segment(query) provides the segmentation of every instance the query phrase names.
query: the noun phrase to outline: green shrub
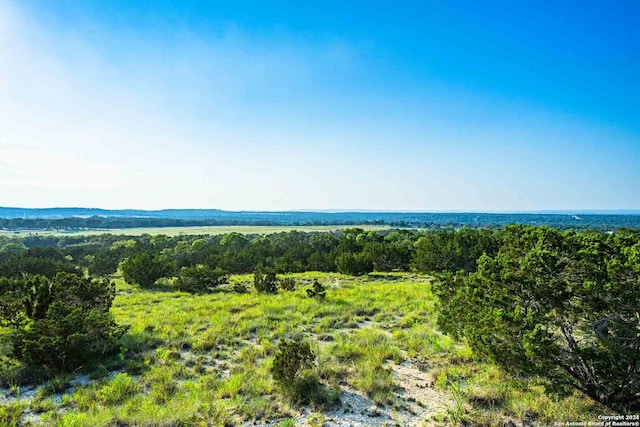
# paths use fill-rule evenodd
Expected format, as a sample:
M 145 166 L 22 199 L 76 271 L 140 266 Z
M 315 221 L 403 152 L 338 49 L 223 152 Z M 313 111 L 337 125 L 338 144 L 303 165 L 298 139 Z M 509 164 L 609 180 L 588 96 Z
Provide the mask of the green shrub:
M 174 271 L 173 265 L 169 262 L 161 257 L 147 252 L 140 252 L 124 260 L 121 264 L 121 268 L 124 280 L 129 284 L 136 284 L 145 287 L 150 287 L 159 279 L 163 277 L 170 277 Z
M 42 413 L 55 410 L 56 409 L 56 405 L 55 401 L 51 398 L 42 398 L 38 396 L 32 399 L 29 406 L 31 410 L 36 413 Z
M 188 267 L 183 267 L 175 283 L 176 288 L 179 290 L 192 293 L 201 293 L 210 292 L 222 284 L 226 283 L 228 280 L 228 274 L 220 268 L 213 269 L 207 266 L 201 265 Z
M 324 286 L 316 279 L 315 278 L 313 285 L 313 287 L 306 290 L 308 297 L 313 298 L 318 298 L 323 299 L 326 295 L 326 290 Z
M 258 265 L 254 271 L 254 288 L 260 293 L 273 294 L 277 293 L 277 281 L 276 274 L 270 269 L 265 268 L 261 265 Z
M 66 373 L 56 376 L 46 383 L 40 389 L 37 394 L 38 397 L 43 398 L 51 396 L 58 393 L 62 392 L 71 386 L 71 382 L 74 378 L 73 374 Z
M 20 319 L 12 324 L 10 339 L 15 356 L 30 366 L 43 367 L 48 371 L 53 373 L 75 370 L 90 361 L 118 351 L 118 340 L 128 328 L 116 325 L 109 310 L 115 296 L 115 285 L 106 281 L 100 281 L 90 278 L 84 278 L 68 273 L 60 273 L 51 281 L 41 276 L 35 276 L 26 280 L 24 301 Z
M 118 255 L 115 251 L 105 250 L 101 250 L 92 255 L 87 255 L 84 260 L 90 275 L 101 277 L 110 275 L 116 273 L 120 259 Z
M 162 404 L 168 401 L 178 389 L 178 382 L 174 379 L 175 373 L 170 367 L 153 367 L 145 376 L 145 383 L 151 390 L 151 398 L 158 404 Z
M 357 276 L 373 272 L 373 263 L 365 254 L 357 253 L 351 253 L 347 252 L 338 256 L 335 261 L 338 272 Z
M 281 342 L 278 346 L 271 370 L 272 375 L 274 379 L 284 392 L 293 402 L 306 403 L 313 403 L 317 405 L 333 404 L 338 398 L 340 390 L 329 390 L 318 382 L 317 377 L 312 370 L 315 364 L 316 357 L 312 351 L 309 344 L 300 340 Z
M 235 282 L 232 288 L 235 293 L 243 294 L 248 292 L 248 288 L 246 284 L 241 282 Z
M 298 340 L 293 341 L 288 341 L 281 342 L 278 346 L 271 370 L 274 380 L 284 388 L 289 389 L 295 385 L 296 381 L 300 379 L 303 372 L 314 366 L 315 357 L 308 343 Z
M 61 252 L 54 248 L 50 247 L 37 247 L 16 255 L 11 256 L 3 262 L 0 263 L 0 276 L 19 279 L 27 275 L 41 275 L 51 279 L 59 272 L 66 272 L 81 275 L 81 271 L 68 260 Z
M 415 255 L 413 259 L 414 267 L 419 271 L 430 273 L 447 271 L 452 272 L 463 270 L 467 272 L 473 272 L 477 270 L 477 260 L 484 253 L 494 257 L 500 246 L 501 233 L 486 229 L 471 229 L 466 227 L 454 231 L 450 230 L 429 230 L 415 242 Z
M 26 405 L 19 403 L 10 403 L 8 404 L 0 404 L 0 425 L 8 427 L 16 427 L 22 424 L 20 422 L 22 415 L 26 409 Z
M 131 377 L 126 373 L 119 373 L 106 385 L 96 392 L 96 396 L 98 400 L 108 405 L 118 404 L 123 402 L 128 398 L 138 392 L 140 388 L 139 384 Z
M 278 281 L 280 288 L 285 291 L 291 291 L 295 290 L 296 284 L 296 280 L 293 278 L 283 278 Z
M 25 279 L 17 279 L 0 277 L 0 326 L 15 324 L 19 321 L 24 308 L 24 296 L 28 287 L 29 280 L 33 280 L 33 278 Z M 46 280 L 44 277 L 37 280 Z

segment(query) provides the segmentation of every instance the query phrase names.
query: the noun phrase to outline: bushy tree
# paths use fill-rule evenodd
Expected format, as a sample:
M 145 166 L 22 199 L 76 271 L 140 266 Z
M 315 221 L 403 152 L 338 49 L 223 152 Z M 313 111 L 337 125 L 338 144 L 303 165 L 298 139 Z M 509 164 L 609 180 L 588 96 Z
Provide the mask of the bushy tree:
M 338 272 L 357 276 L 373 272 L 373 264 L 370 258 L 366 254 L 358 253 L 352 253 L 346 252 L 338 256 L 335 261 Z
M 115 285 L 107 281 L 100 281 L 90 278 L 85 278 L 69 273 L 60 273 L 50 280 L 42 276 L 32 276 L 23 280 L 21 287 L 23 291 L 22 306 L 3 313 L 8 314 L 13 318 L 4 319 L 12 328 L 10 338 L 15 356 L 29 365 L 42 367 L 51 372 L 72 371 L 82 366 L 87 362 L 104 356 L 118 350 L 118 340 L 125 331 L 127 327 L 117 326 L 109 310 L 115 296 Z
M 316 377 L 310 373 L 310 369 L 314 366 L 315 356 L 308 343 L 297 339 L 299 340 L 281 342 L 278 346 L 271 369 L 272 376 L 276 382 L 281 388 L 292 400 L 298 401 L 327 400 L 322 394 L 321 389 Z M 322 400 L 317 398 L 322 396 Z
M 0 241 L 0 260 L 2 260 L 6 257 L 19 254 L 27 251 L 27 248 L 22 241 L 18 240 L 14 240 L 12 241 L 4 242 Z
M 266 268 L 259 264 L 254 271 L 254 288 L 260 293 L 273 294 L 277 293 L 278 282 L 275 273 L 270 269 Z
M 223 236 L 220 243 L 226 250 L 237 253 L 244 249 L 250 242 L 246 236 L 241 233 L 235 232 L 231 232 Z
M 85 260 L 89 273 L 94 276 L 107 276 L 116 273 L 120 260 L 116 252 L 103 249 L 95 252 L 95 254 L 86 256 Z
M 307 267 L 308 271 L 321 271 L 326 272 L 331 271 L 335 271 L 335 266 L 332 262 L 330 258 L 328 253 L 318 252 L 312 252 L 309 257 Z
M 272 376 L 282 392 L 295 403 L 312 403 L 313 405 L 324 406 L 332 404 L 338 400 L 340 388 L 329 390 L 320 383 L 314 370 L 316 358 L 308 342 L 298 339 L 291 341 L 283 341 L 278 345 L 271 369 Z
M 315 356 L 312 351 L 309 344 L 300 340 L 284 341 L 279 344 L 276 352 L 271 370 L 274 379 L 279 383 L 285 386 L 291 386 L 303 371 L 313 366 Z
M 640 243 L 638 239 L 613 234 L 561 232 L 555 229 L 514 226 L 507 229 L 504 244 L 495 257 L 483 255 L 478 262 L 478 271 L 470 274 L 462 272 L 444 278 L 436 288 L 441 304 L 439 323 L 443 330 L 459 337 L 466 337 L 475 352 L 496 362 L 508 371 L 540 378 L 549 390 L 562 393 L 576 389 L 616 411 L 636 411 L 640 409 L 640 319 L 637 314 L 640 303 Z
M 21 318 L 21 314 L 24 309 L 23 301 L 25 297 L 25 292 L 27 288 L 28 280 L 0 277 L 0 326 L 4 325 L 7 326 L 11 325 L 16 326 Z
M 365 244 L 362 253 L 366 258 L 370 260 L 375 271 L 393 271 L 408 270 L 411 260 L 413 243 L 404 241 L 393 241 L 390 239 L 383 242 L 370 242 Z
M 334 257 L 330 255 L 332 251 L 338 244 L 339 240 L 331 234 L 327 233 L 316 233 L 311 236 L 309 243 L 311 252 L 309 255 L 307 263 L 307 270 L 320 271 L 335 271 L 335 265 L 333 261 Z
M 143 287 L 150 287 L 159 279 L 163 277 L 168 277 L 172 275 L 174 269 L 172 264 L 160 256 L 152 254 L 148 252 L 141 252 L 125 259 L 121 264 L 121 268 L 123 275 L 125 281 L 130 284 L 137 284 Z
M 59 272 L 67 272 L 77 274 L 81 274 L 80 270 L 75 266 L 58 251 L 54 248 L 32 248 L 27 251 L 8 257 L 4 262 L 0 263 L 0 276 L 16 278 L 21 278 L 27 275 L 41 275 L 51 279 Z
M 190 267 L 183 267 L 180 272 L 178 277 L 175 282 L 176 289 L 192 293 L 199 293 L 210 292 L 222 284 L 228 282 L 228 274 L 220 268 L 213 269 L 207 266 L 201 265 Z
M 417 270 L 430 273 L 437 272 L 454 272 L 460 270 L 464 270 L 468 272 L 477 271 L 477 261 L 484 252 L 493 257 L 500 247 L 501 232 L 485 229 L 475 229 L 463 228 L 455 231 L 441 230 L 428 232 L 417 240 L 415 244 L 414 266 Z

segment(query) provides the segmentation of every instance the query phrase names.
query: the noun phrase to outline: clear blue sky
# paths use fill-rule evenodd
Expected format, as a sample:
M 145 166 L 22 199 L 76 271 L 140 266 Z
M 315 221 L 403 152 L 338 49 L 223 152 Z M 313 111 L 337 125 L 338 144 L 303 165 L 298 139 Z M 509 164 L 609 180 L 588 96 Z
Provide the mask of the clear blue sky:
M 338 1 L 230 1 L 226 2 L 156 1 L 0 0 L 0 206 L 44 207 L 69 206 L 116 208 L 211 208 L 261 210 L 326 209 L 514 211 L 560 209 L 639 209 L 640 203 L 640 7 L 639 1 L 422 1 L 418 2 Z

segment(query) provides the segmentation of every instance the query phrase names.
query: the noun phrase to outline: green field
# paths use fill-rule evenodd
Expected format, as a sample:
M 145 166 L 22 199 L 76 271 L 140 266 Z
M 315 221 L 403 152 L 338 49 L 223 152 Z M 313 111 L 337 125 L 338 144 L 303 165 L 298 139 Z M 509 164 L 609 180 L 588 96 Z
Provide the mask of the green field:
M 345 228 L 356 227 L 369 231 L 373 231 L 389 229 L 389 226 L 379 225 L 319 225 L 315 226 L 205 226 L 183 227 L 162 227 L 140 228 L 100 229 L 75 230 L 71 231 L 63 230 L 0 230 L 0 235 L 23 237 L 29 235 L 41 235 L 72 236 L 106 234 L 137 236 L 145 234 L 156 235 L 160 234 L 169 236 L 190 235 L 216 235 L 234 232 L 245 234 L 267 234 L 291 231 L 295 230 L 305 232 L 323 232 L 341 230 Z
M 36 424 L 67 426 L 98 426 L 129 425 L 143 426 L 214 425 L 332 426 L 337 419 L 350 422 L 352 426 L 404 426 L 459 425 L 473 420 L 476 425 L 547 425 L 559 420 L 589 421 L 606 412 L 577 394 L 560 400 L 547 396 L 542 389 L 523 378 L 508 377 L 491 364 L 478 362 L 468 347 L 439 332 L 436 325 L 436 299 L 431 290 L 431 277 L 406 273 L 373 274 L 359 278 L 331 273 L 303 273 L 289 275 L 297 280 L 297 289 L 272 295 L 233 292 L 233 284 L 245 283 L 251 290 L 252 275 L 236 275 L 215 294 L 193 295 L 175 291 L 169 279 L 146 291 L 116 279 L 118 293 L 112 309 L 118 322 L 132 325 L 123 339 L 121 356 L 106 363 L 85 369 L 78 375 L 63 375 L 35 389 L 18 385 L 1 390 L 7 397 L 0 405 L 0 425 L 18 419 Z M 316 358 L 310 375 L 321 384 L 305 401 L 297 401 L 274 381 L 270 371 L 279 342 L 299 337 L 310 344 Z M 316 278 L 328 289 L 325 299 L 308 298 L 305 291 Z M 3 372 L 4 381 L 11 385 L 10 372 Z

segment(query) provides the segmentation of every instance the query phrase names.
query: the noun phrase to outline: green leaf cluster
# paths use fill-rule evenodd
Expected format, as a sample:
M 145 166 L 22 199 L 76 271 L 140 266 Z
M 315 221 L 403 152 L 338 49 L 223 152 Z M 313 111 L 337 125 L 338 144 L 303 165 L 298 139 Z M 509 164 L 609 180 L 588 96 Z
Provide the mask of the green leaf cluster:
M 210 267 L 202 265 L 198 265 L 196 266 L 182 268 L 175 282 L 175 286 L 179 290 L 192 293 L 204 293 L 212 291 L 222 284 L 227 283 L 229 274 L 220 268 L 214 269 Z
M 174 271 L 174 267 L 172 263 L 159 255 L 148 252 L 140 252 L 125 259 L 121 264 L 121 268 L 124 280 L 129 284 L 136 284 L 145 287 L 150 287 L 159 279 L 165 277 L 170 277 Z
M 266 268 L 259 264 L 254 271 L 254 287 L 258 293 L 262 293 L 269 294 L 273 294 L 277 293 L 278 285 L 277 277 L 275 273 L 272 269 Z
M 632 411 L 640 409 L 640 318 L 638 312 L 640 305 L 640 237 L 637 233 L 623 232 L 609 234 L 592 232 L 564 232 L 544 227 L 510 226 L 505 231 L 504 242 L 496 256 L 483 255 L 478 259 L 478 272 L 443 275 L 435 290 L 440 298 L 439 326 L 445 331 L 460 338 L 465 337 L 476 353 L 496 362 L 509 372 L 541 379 L 549 390 L 561 393 L 576 389 L 615 411 Z
M 11 327 L 11 331 L 9 339 L 13 349 L 14 356 L 23 361 L 29 366 L 43 367 L 46 371 L 54 373 L 75 370 L 91 360 L 110 354 L 118 350 L 118 340 L 126 330 L 126 327 L 118 326 L 109 311 L 115 295 L 115 285 L 107 281 L 100 281 L 90 278 L 85 278 L 69 273 L 58 273 L 51 281 L 43 276 L 31 276 L 24 279 L 2 279 L 3 322 Z M 10 287 L 14 291 L 6 292 Z
M 282 290 L 287 291 L 291 291 L 295 290 L 296 285 L 296 281 L 294 278 L 290 277 L 286 277 L 278 280 L 279 286 Z
M 326 290 L 324 286 L 316 279 L 315 278 L 312 288 L 307 289 L 306 292 L 309 298 L 317 298 L 321 299 L 325 298 L 326 294 Z

